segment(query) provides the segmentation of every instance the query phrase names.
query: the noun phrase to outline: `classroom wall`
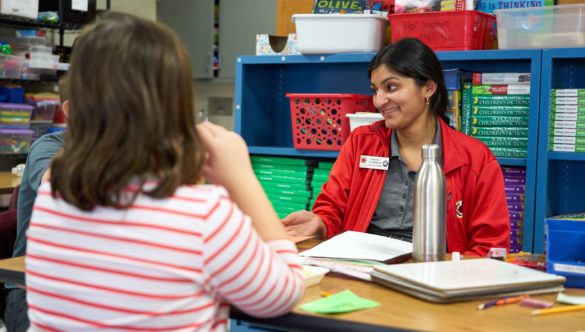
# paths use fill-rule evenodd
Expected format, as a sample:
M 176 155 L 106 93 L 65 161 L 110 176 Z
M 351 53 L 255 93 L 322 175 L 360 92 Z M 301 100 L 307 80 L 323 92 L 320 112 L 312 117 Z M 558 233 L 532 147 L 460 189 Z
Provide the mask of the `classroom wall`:
M 235 87 L 233 81 L 216 81 L 194 80 L 194 94 L 195 108 L 198 114 L 201 119 L 206 119 L 229 129 L 233 129 L 233 109 L 227 114 L 220 114 L 214 109 L 210 109 L 210 105 L 209 101 L 215 98 L 231 98 L 233 107 L 233 100 Z M 149 19 L 156 20 L 156 0 L 111 0 L 111 10 L 126 12 Z M 64 42 L 65 45 L 70 45 L 77 36 L 78 32 L 66 32 Z M 106 0 L 97 0 L 97 9 L 106 9 Z M 54 42 L 58 43 L 58 35 L 53 36 Z
M 153 20 L 156 20 L 156 0 L 111 0 L 111 10 L 130 13 L 142 17 Z M 64 45 L 71 46 L 74 39 L 78 36 L 78 32 L 74 31 L 66 31 L 64 37 Z M 98 10 L 103 10 L 106 8 L 107 0 L 97 0 L 97 6 Z M 53 35 L 53 43 L 58 45 L 59 37 L 56 31 Z

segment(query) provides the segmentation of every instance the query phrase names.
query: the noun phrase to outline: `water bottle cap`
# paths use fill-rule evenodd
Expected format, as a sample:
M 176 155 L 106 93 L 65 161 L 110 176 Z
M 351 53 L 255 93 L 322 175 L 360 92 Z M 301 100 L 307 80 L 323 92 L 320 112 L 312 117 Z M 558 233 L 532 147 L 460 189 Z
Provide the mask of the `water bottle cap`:
M 441 158 L 441 150 L 438 144 L 424 144 L 422 147 L 422 156 L 423 160 L 440 160 Z

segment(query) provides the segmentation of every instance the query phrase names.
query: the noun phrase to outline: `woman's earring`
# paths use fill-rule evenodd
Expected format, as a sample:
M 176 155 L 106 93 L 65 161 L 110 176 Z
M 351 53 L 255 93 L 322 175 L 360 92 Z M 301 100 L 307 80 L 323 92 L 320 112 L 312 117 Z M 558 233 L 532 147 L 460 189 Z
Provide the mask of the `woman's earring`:
M 430 103 L 430 98 L 428 95 L 426 98 L 426 104 L 429 105 Z

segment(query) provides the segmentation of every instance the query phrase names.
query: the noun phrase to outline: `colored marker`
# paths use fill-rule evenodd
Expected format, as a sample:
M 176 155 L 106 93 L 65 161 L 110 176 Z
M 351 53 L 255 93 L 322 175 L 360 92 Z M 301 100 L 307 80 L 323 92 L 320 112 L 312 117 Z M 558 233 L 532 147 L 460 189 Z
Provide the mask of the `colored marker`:
M 478 306 L 478 310 L 482 310 L 486 309 L 490 307 L 503 305 L 515 303 L 519 303 L 521 301 L 526 298 L 528 298 L 528 295 L 523 295 L 521 296 L 513 297 L 509 297 L 495 300 L 486 302 L 486 303 L 481 304 Z
M 559 307 L 544 309 L 536 310 L 532 311 L 532 315 L 543 315 L 559 313 L 570 312 L 585 310 L 585 305 L 570 305 L 572 306 L 567 306 Z
M 327 297 L 332 295 L 332 293 L 325 291 L 321 291 L 321 296 L 323 297 Z
M 534 308 L 549 308 L 553 306 L 553 302 L 531 298 L 528 298 L 521 300 L 519 304 L 522 306 Z

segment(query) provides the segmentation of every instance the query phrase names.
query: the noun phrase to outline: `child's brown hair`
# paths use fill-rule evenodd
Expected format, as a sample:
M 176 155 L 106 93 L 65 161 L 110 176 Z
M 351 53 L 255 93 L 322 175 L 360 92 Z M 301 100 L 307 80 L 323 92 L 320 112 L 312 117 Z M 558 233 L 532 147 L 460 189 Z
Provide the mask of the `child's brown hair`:
M 204 158 L 204 151 L 195 128 L 196 123 L 192 93 L 191 69 L 187 53 L 177 37 L 170 29 L 157 23 L 126 14 L 112 12 L 107 14 L 83 30 L 76 43 L 64 88 L 69 101 L 69 116 L 64 151 L 54 159 L 51 168 L 51 183 L 54 195 L 59 195 L 66 201 L 83 210 L 91 210 L 97 206 L 123 207 L 132 202 L 122 198 L 122 190 L 130 183 L 142 184 L 152 179 L 158 183 L 152 190 L 141 189 L 146 195 L 156 198 L 171 196 L 179 185 L 197 183 Z

